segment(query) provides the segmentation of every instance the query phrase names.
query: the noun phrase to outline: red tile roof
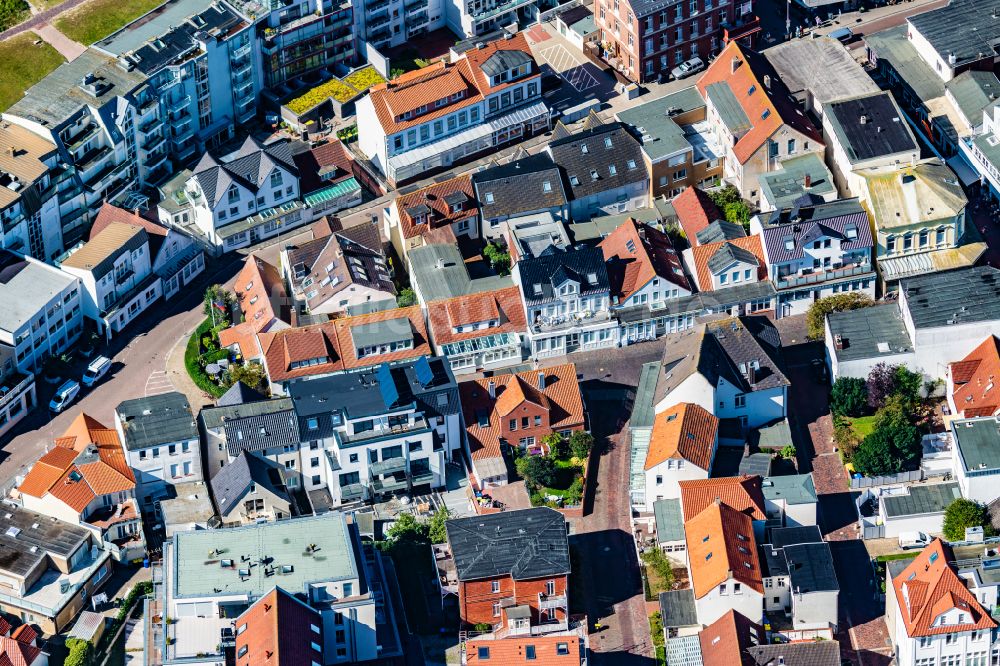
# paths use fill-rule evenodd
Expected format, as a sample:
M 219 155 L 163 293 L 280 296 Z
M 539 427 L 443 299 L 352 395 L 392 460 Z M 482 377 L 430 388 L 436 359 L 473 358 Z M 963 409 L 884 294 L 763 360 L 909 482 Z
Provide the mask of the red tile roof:
M 761 477 L 757 475 L 742 475 L 742 476 L 683 481 L 679 481 L 683 518 L 686 522 L 701 512 L 708 506 L 718 500 L 739 511 L 748 515 L 754 520 L 765 520 L 764 501 L 762 490 Z
M 762 628 L 735 610 L 731 610 L 699 633 L 703 664 L 707 666 L 756 666 L 756 661 L 746 653 L 746 648 L 766 643 L 766 636 Z
M 714 83 L 724 82 L 729 86 L 752 125 L 749 131 L 738 137 L 732 152 L 741 164 L 745 164 L 784 124 L 799 132 L 818 145 L 823 145 L 822 136 L 793 101 L 776 74 L 764 57 L 732 40 L 709 66 L 697 82 L 698 91 L 707 99 L 707 87 Z
M 419 236 L 424 237 L 425 242 L 441 244 L 454 243 L 456 239 L 451 225 L 467 219 L 474 225 L 478 210 L 475 204 L 475 195 L 470 174 L 464 174 L 448 180 L 428 186 L 397 198 L 395 203 L 403 237 L 407 239 Z M 451 211 L 445 200 L 446 196 L 457 192 L 465 193 L 466 199 L 461 211 Z M 423 204 L 432 210 L 422 224 L 416 224 L 407 210 Z
M 717 220 L 725 219 L 722 213 L 717 207 L 706 192 L 694 186 L 689 186 L 670 202 L 691 247 L 697 245 L 696 234 L 713 222 Z
M 235 624 L 247 627 L 236 636 L 236 666 L 307 666 L 324 662 L 322 648 L 324 641 L 322 635 L 323 622 L 320 613 L 281 588 L 275 587 L 241 614 Z M 317 627 L 321 633 L 312 632 L 311 626 Z M 313 642 L 321 648 L 315 651 L 312 647 Z
M 353 159 L 340 140 L 336 139 L 293 156 L 294 161 L 299 171 L 301 193 L 307 194 L 337 183 L 348 178 L 353 175 Z
M 90 230 L 88 239 L 93 239 L 102 231 L 114 223 L 121 223 L 143 227 L 146 230 L 149 238 L 151 261 L 156 257 L 163 243 L 169 232 L 167 228 L 159 223 L 155 209 L 144 211 L 140 214 L 136 211 L 129 211 L 104 202 Z
M 937 537 L 892 581 L 893 589 L 907 634 L 910 638 L 964 631 L 992 629 L 997 625 L 968 589 L 948 563 L 955 559 L 950 549 Z M 961 625 L 937 623 L 940 615 L 954 609 L 964 614 L 967 622 Z
M 258 337 L 271 381 L 278 382 L 300 377 L 318 375 L 432 354 L 421 306 L 416 305 L 405 308 L 399 308 L 332 320 L 321 324 L 284 329 L 274 332 L 262 333 Z M 352 328 L 363 324 L 408 319 L 414 340 L 413 348 L 409 349 L 359 358 L 351 332 Z M 296 361 L 304 361 L 318 358 L 327 358 L 326 362 L 292 369 L 291 364 Z
M 722 583 L 732 579 L 762 594 L 764 589 L 751 517 L 717 500 L 685 523 L 685 531 L 691 580 L 695 598 L 700 600 Z
M 708 472 L 711 464 L 716 443 L 719 419 L 700 406 L 692 403 L 681 403 L 655 416 L 644 469 L 648 470 L 669 459 L 683 459 Z
M 525 314 L 521 301 L 519 287 L 513 286 L 504 289 L 430 302 L 427 307 L 429 324 L 435 345 L 441 346 L 449 343 L 503 333 L 524 333 L 527 327 Z M 464 324 L 474 324 L 489 320 L 499 320 L 499 325 L 495 327 L 464 332 L 457 332 L 457 328 Z
M 31 666 L 43 651 L 40 648 L 28 642 L 24 642 L 8 637 L 0 637 L 0 666 Z
M 658 277 L 690 292 L 690 286 L 684 274 L 680 258 L 667 235 L 660 231 L 629 218 L 599 244 L 608 265 L 609 279 L 612 285 L 612 295 L 624 301 Z
M 234 288 L 237 300 L 243 313 L 245 322 L 250 323 L 256 333 L 269 331 L 283 323 L 287 324 L 290 319 L 288 295 L 279 269 L 275 266 L 251 253 L 247 258 L 242 269 L 235 279 Z
M 1000 409 L 1000 343 L 996 336 L 991 335 L 960 361 L 951 364 L 950 369 L 953 385 L 953 401 L 960 415 L 966 418 L 995 415 Z
M 542 636 L 513 636 L 499 640 L 487 639 L 472 639 L 467 642 L 465 649 L 467 665 L 480 664 L 484 666 L 520 664 L 530 664 L 534 666 L 580 666 L 580 638 L 575 635 L 568 635 Z M 529 645 L 534 647 L 534 657 L 530 660 L 526 660 L 526 649 Z M 488 657 L 479 659 L 479 647 L 488 648 Z M 567 649 L 566 654 L 558 654 L 556 647 L 564 643 Z
M 569 364 L 463 382 L 459 386 L 471 455 L 475 459 L 500 457 L 501 419 L 526 400 L 548 407 L 550 416 L 551 431 L 569 430 L 582 427 L 584 422 L 583 402 L 577 379 L 576 365 Z M 545 387 L 543 391 L 538 388 L 538 373 L 545 373 Z M 489 396 L 489 384 L 492 380 L 496 383 L 494 399 Z M 486 427 L 479 425 L 481 415 L 489 418 Z
M 380 125 L 387 136 L 394 134 L 449 114 L 460 108 L 480 102 L 488 96 L 521 81 L 491 87 L 481 68 L 482 64 L 498 51 L 520 51 L 532 55 L 524 34 L 519 33 L 510 38 L 495 40 L 483 47 L 468 51 L 463 58 L 454 63 L 439 61 L 418 70 L 404 74 L 391 81 L 372 87 L 368 93 Z M 434 106 L 435 102 L 460 93 L 463 97 L 438 108 Z M 423 114 L 404 120 L 401 116 L 405 113 L 415 111 L 422 106 L 428 107 Z M 537 63 L 533 68 L 536 77 L 539 73 Z
M 128 464 L 116 431 L 106 427 L 82 412 L 72 423 L 66 433 L 55 441 L 56 446 L 40 458 L 25 477 L 19 488 L 19 492 L 38 498 L 50 494 L 80 513 L 98 496 L 135 489 L 135 476 Z M 89 452 L 90 447 L 94 447 L 97 451 Z
M 767 264 L 759 234 L 735 239 L 692 247 L 692 252 L 696 270 L 698 283 L 700 291 L 712 291 L 712 275 L 707 261 L 727 244 L 731 244 L 754 255 L 758 259 L 757 281 L 767 280 Z

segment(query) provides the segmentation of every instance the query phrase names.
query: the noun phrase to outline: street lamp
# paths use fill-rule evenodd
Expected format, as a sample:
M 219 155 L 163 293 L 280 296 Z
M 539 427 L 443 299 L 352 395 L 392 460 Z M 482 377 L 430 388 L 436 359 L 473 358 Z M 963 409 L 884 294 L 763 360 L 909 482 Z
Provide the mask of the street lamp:
M 791 0 L 786 0 L 786 39 L 790 39 L 791 35 L 790 26 L 790 10 Z

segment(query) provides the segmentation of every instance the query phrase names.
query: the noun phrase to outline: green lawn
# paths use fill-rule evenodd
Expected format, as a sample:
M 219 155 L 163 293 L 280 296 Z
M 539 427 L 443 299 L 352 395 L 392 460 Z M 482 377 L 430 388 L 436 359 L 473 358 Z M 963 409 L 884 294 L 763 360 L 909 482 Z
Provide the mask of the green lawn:
M 847 419 L 851 424 L 851 426 L 855 433 L 860 439 L 864 439 L 868 435 L 874 430 L 875 420 L 875 415 L 862 417 L 852 418 Z
M 77 8 L 60 16 L 55 22 L 55 27 L 69 38 L 85 45 L 89 45 L 113 33 L 132 21 L 162 4 L 164 0 L 129 0 L 125 2 L 118 0 L 90 0 Z
M 43 11 L 49 9 L 62 3 L 65 0 L 29 0 L 29 4 L 33 7 L 38 11 Z
M 0 43 L 0 111 L 4 111 L 21 98 L 26 90 L 39 81 L 65 61 L 63 57 L 51 46 L 44 42 L 37 46 L 32 43 L 39 38 L 34 32 L 26 32 Z
M 28 3 L 23 0 L 0 0 L 0 31 L 10 28 L 22 22 L 28 18 L 30 14 L 30 9 Z

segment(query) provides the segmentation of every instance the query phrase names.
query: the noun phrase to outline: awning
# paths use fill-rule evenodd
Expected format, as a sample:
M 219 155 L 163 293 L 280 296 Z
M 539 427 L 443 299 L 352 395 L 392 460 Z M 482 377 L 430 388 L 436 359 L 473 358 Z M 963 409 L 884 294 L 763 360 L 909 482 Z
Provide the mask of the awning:
M 979 183 L 981 177 L 975 171 L 963 158 L 960 153 L 947 160 L 947 164 L 958 176 L 962 184 L 966 186 L 970 186 Z
M 502 478 L 506 479 L 507 469 L 504 459 L 501 457 L 491 457 L 487 458 L 473 458 L 473 467 L 477 477 L 482 484 L 493 479 Z
M 968 267 L 974 265 L 986 250 L 988 246 L 983 241 L 964 245 L 957 248 L 939 250 L 901 257 L 879 259 L 878 263 L 884 280 L 891 281 L 922 274 L 951 270 Z
M 317 204 L 337 199 L 360 190 L 360 186 L 354 177 L 351 177 L 325 188 L 308 194 L 304 198 L 306 205 L 310 207 L 316 206 Z

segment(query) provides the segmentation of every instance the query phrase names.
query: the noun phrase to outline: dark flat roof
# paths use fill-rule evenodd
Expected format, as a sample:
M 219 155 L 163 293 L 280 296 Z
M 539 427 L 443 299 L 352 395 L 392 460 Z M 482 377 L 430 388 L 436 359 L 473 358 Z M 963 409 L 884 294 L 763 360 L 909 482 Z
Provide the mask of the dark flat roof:
M 566 521 L 561 513 L 546 507 L 540 507 L 450 520 L 446 524 L 448 539 L 456 566 L 459 581 L 464 581 L 510 575 L 516 581 L 571 573 Z
M 86 529 L 46 516 L 14 507 L 5 506 L 0 509 L 0 570 L 22 578 L 35 568 L 40 560 L 47 558 L 49 553 L 64 559 L 68 558 L 87 541 L 90 533 Z
M 1000 320 L 1000 270 L 987 266 L 977 266 L 945 272 L 929 274 L 904 280 L 901 284 L 901 290 L 905 295 L 907 305 L 915 328 L 928 328 L 987 321 Z
M 887 91 L 826 104 L 825 111 L 836 134 L 851 162 L 859 162 L 908 151 L 918 151 L 918 146 L 899 107 Z
M 786 546 L 784 550 L 792 591 L 806 593 L 810 592 L 839 591 L 839 586 L 834 569 L 832 554 L 828 543 L 809 543 Z
M 136 450 L 158 445 L 179 442 L 199 438 L 198 430 L 186 396 L 177 392 L 167 393 L 124 401 L 115 409 L 120 417 L 124 419 L 123 430 L 125 437 L 125 445 L 128 450 Z
M 674 590 L 659 593 L 659 603 L 664 627 L 685 627 L 699 625 L 692 588 L 678 590 Z

